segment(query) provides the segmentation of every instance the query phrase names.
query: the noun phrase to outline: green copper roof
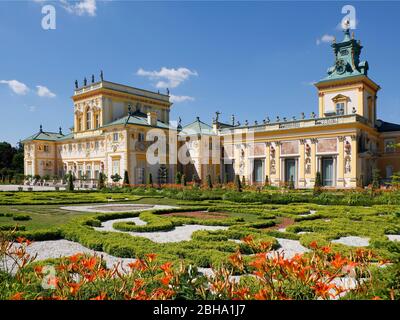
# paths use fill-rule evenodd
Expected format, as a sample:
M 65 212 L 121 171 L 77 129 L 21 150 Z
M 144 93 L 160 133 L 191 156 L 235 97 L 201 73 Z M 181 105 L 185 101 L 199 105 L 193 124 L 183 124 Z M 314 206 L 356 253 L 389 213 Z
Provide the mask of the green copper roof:
M 147 117 L 143 117 L 132 114 L 121 118 L 114 121 L 103 126 L 102 127 L 102 128 L 111 126 L 116 125 L 123 125 L 130 124 L 144 126 L 150 126 L 147 121 Z M 157 121 L 157 123 L 155 127 L 166 129 L 170 128 L 169 127 L 168 125 L 160 121 Z
M 26 142 L 36 140 L 52 141 L 56 141 L 60 139 L 61 138 L 65 137 L 63 134 L 50 132 L 39 131 L 39 132 L 23 140 L 22 142 Z
M 206 135 L 215 135 L 215 134 L 212 127 L 204 122 L 200 121 L 200 120 L 198 116 L 195 121 L 183 127 L 181 132 L 179 133 L 182 135 L 191 135 L 195 134 Z
M 321 80 L 321 82 L 325 81 L 341 79 L 350 77 L 354 76 L 358 76 L 362 75 L 367 76 L 369 67 L 367 61 L 360 61 L 360 56 L 362 48 L 360 41 L 355 40 L 354 37 L 350 37 L 350 30 L 345 28 L 344 33 L 344 38 L 342 42 L 336 43 L 332 43 L 332 47 L 334 51 L 335 59 L 335 64 L 327 70 L 328 76 Z

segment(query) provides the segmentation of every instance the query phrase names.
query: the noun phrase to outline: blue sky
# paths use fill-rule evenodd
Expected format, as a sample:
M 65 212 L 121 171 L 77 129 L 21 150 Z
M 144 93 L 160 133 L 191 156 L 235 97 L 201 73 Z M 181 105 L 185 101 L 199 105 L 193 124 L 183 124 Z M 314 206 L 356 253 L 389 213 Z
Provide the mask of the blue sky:
M 100 68 L 104 70 L 104 79 L 150 90 L 165 92 L 167 85 L 176 102 L 172 109 L 172 120 L 181 115 L 184 124 L 193 121 L 196 116 L 207 122 L 211 121 L 215 111 L 222 111 L 221 120 L 228 120 L 233 112 L 238 120 L 260 121 L 268 115 L 273 119 L 277 116 L 286 117 L 317 111 L 317 93 L 312 83 L 324 77 L 334 58 L 330 45 L 322 40 L 335 36 L 341 41 L 343 33 L 337 28 L 343 16 L 341 10 L 344 4 L 352 4 L 356 9 L 357 27 L 356 36 L 364 46 L 362 57 L 370 63 L 370 77 L 383 87 L 379 94 L 379 117 L 388 121 L 400 122 L 400 92 L 398 85 L 400 46 L 398 39 L 400 2 L 237 2 L 154 2 L 82 0 L 76 1 L 0 1 L 0 37 L 2 41 L 0 55 L 0 139 L 14 143 L 38 131 L 40 123 L 47 131 L 57 131 L 61 125 L 66 133 L 73 122 L 73 106 L 71 98 L 76 78 L 81 84 L 84 77 L 98 76 Z M 56 30 L 43 30 L 41 26 L 42 14 L 41 9 L 44 4 L 53 4 L 56 9 Z

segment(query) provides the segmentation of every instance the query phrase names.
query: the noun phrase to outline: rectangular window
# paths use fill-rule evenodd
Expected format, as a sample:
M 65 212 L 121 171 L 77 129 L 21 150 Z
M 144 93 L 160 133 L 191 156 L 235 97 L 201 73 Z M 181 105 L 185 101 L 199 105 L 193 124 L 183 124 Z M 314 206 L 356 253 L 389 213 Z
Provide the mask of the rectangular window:
M 71 152 L 72 152 L 72 144 L 69 144 L 68 147 L 68 151 Z
M 118 174 L 119 174 L 120 168 L 120 161 L 118 160 L 113 160 L 112 163 L 112 171 L 113 175 Z
M 86 179 L 91 179 L 91 167 L 92 166 L 88 165 L 86 167 L 86 172 L 85 176 L 86 174 Z
M 49 146 L 48 145 L 44 145 L 44 152 L 48 153 L 49 151 Z
M 138 136 L 138 140 L 139 142 L 143 142 L 145 140 L 145 136 L 143 132 L 139 132 Z
M 395 146 L 395 139 L 385 139 L 384 141 L 385 153 L 390 153 L 395 152 L 396 147 Z
M 140 184 L 145 184 L 145 169 L 143 168 L 137 168 L 137 183 Z
M 91 123 L 91 119 L 92 115 L 91 112 L 87 112 L 86 117 L 86 129 L 89 130 L 92 128 Z
M 95 126 L 97 129 L 100 125 L 99 118 L 99 114 L 96 114 L 95 117 Z
M 344 103 L 337 103 L 336 106 L 336 114 L 339 115 L 344 115 L 344 111 L 345 105 Z
M 78 145 L 78 151 L 82 151 L 82 145 L 80 142 Z
M 113 141 L 116 142 L 118 141 L 118 133 L 113 133 Z
M 90 142 L 86 142 L 86 149 L 89 150 L 90 148 Z
M 95 150 L 98 150 L 99 148 L 99 141 L 95 141 Z
M 80 165 L 78 167 L 78 178 L 81 179 L 83 175 L 83 167 L 84 166 Z

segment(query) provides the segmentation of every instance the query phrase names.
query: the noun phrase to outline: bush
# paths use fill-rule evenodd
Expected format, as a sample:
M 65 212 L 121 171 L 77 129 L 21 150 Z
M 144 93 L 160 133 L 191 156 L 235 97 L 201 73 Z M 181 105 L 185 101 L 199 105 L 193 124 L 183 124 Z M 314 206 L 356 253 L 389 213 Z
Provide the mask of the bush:
M 129 182 L 129 175 L 127 170 L 125 170 L 124 173 L 123 185 L 127 185 L 131 184 Z
M 17 214 L 13 216 L 13 220 L 16 221 L 24 221 L 31 220 L 31 216 L 27 214 Z
M 180 185 L 182 182 L 182 173 L 179 171 L 177 171 L 175 177 L 175 184 Z
M 235 175 L 235 187 L 237 192 L 242 192 L 242 186 L 239 175 Z

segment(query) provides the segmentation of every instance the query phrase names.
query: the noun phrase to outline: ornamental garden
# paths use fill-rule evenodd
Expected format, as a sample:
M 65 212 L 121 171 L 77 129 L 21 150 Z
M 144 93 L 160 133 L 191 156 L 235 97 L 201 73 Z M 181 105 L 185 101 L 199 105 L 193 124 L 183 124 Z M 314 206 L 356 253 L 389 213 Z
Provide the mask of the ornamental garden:
M 317 186 L 312 190 L 243 185 L 238 178 L 235 184 L 212 183 L 208 178 L 206 184 L 188 183 L 161 186 L 153 185 L 110 187 L 96 191 L 0 192 L 0 299 L 398 299 L 400 295 L 399 279 L 400 235 L 400 195 L 395 182 L 389 189 L 327 190 Z

